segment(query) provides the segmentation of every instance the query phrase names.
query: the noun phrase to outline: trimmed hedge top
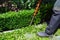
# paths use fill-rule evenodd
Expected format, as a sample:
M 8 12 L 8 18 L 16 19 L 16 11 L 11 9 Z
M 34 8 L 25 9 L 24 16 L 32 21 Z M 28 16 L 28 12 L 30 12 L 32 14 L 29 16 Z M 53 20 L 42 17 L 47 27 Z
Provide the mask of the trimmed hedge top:
M 7 18 L 16 16 L 20 16 L 23 15 L 23 16 L 28 14 L 28 15 L 32 14 L 34 11 L 33 9 L 29 10 L 21 10 L 18 12 L 12 12 L 12 11 L 1 14 L 0 13 L 0 18 Z M 31 13 L 29 14 L 27 13 Z

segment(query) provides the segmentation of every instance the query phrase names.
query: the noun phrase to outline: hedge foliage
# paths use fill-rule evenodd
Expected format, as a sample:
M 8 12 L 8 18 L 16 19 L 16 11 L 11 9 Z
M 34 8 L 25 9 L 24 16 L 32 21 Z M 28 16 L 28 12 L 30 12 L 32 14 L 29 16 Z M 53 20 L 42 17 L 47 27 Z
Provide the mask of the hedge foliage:
M 3 0 L 5 1 L 1 0 L 0 3 L 2 4 L 3 3 L 5 5 L 9 5 L 11 6 L 0 7 L 0 9 L 1 7 L 0 12 L 8 12 L 6 11 L 11 10 L 10 7 L 12 8 L 12 3 L 15 7 L 16 9 L 16 7 L 21 10 L 22 9 L 28 9 L 35 8 L 38 1 L 39 0 Z M 42 0 L 42 4 L 46 5 L 47 4 L 55 4 L 53 3 L 57 0 Z
M 11 30 L 11 29 L 15 29 L 28 26 L 30 22 L 33 15 L 34 10 L 32 9 L 30 10 L 21 10 L 18 12 L 11 12 L 11 11 L 6 13 L 0 14 L 0 31 Z M 34 24 L 35 24 L 39 23 L 40 19 L 39 17 L 40 17 L 39 13 L 40 14 L 39 12 L 38 14 L 35 18 L 34 20 Z
M 26 9 L 30 9 L 35 7 L 38 1 L 39 0 L 10 0 L 13 1 L 19 8 Z M 42 4 L 46 4 L 44 5 L 49 4 L 55 4 L 53 3 L 57 0 L 42 0 Z

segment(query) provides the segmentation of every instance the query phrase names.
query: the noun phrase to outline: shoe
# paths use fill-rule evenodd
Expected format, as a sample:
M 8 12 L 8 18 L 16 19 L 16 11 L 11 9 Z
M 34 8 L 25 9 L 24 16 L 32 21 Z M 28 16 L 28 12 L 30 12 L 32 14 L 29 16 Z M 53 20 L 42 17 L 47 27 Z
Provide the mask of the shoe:
M 38 32 L 37 35 L 41 37 L 47 37 L 52 36 L 47 34 L 48 33 L 42 32 Z

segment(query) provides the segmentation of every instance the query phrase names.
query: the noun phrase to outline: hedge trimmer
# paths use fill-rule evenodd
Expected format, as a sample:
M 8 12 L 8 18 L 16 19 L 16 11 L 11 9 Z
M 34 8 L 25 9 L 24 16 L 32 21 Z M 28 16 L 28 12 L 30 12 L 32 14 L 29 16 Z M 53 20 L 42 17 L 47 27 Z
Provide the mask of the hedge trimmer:
M 35 9 L 32 19 L 30 23 L 31 26 L 34 19 L 37 14 L 42 1 L 43 0 L 39 0 Z

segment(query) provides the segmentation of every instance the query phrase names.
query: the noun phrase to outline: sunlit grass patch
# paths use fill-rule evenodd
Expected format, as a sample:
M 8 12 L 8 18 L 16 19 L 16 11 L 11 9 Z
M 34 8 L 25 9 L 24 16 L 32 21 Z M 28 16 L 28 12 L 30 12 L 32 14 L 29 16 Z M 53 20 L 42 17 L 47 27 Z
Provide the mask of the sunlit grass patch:
M 50 37 L 39 37 L 37 34 L 38 32 L 44 31 L 47 25 L 46 24 L 41 24 L 42 25 L 41 30 L 40 27 L 38 27 L 40 24 L 39 25 L 32 25 L 33 26 L 23 27 L 24 28 L 17 29 L 11 32 L 6 32 L 6 33 L 0 33 L 0 40 L 50 40 L 51 38 Z M 59 29 L 56 34 L 58 33 L 58 34 L 60 34 Z M 35 27 L 36 26 L 36 27 Z M 38 28 L 37 27 L 38 27 Z M 55 37 L 54 38 L 55 38 Z

